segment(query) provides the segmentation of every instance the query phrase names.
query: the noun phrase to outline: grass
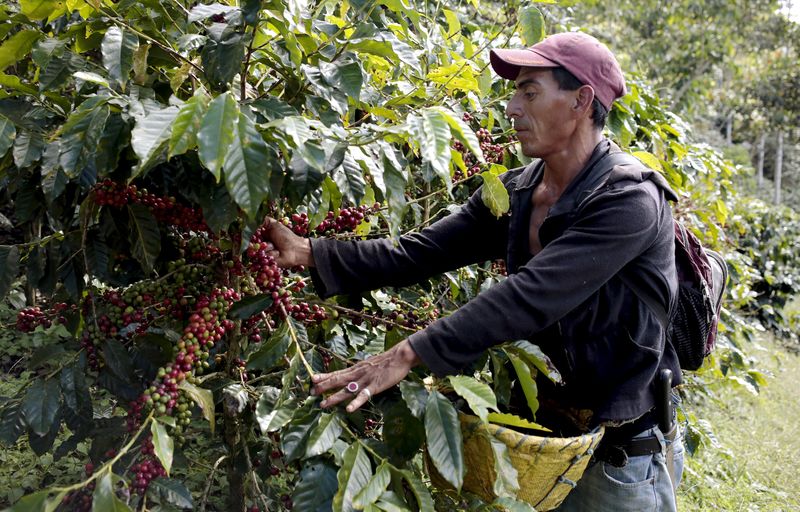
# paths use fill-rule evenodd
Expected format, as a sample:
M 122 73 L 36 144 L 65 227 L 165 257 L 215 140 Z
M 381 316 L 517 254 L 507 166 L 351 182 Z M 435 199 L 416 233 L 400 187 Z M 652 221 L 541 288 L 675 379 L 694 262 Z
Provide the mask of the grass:
M 759 348 L 749 353 L 759 359 L 760 366 L 772 374 L 768 378 L 769 384 L 756 396 L 743 389 L 734 390 L 717 403 L 690 407 L 690 412 L 710 423 L 721 447 L 717 449 L 707 447 L 686 462 L 688 467 L 679 491 L 679 510 L 692 512 L 717 511 L 735 512 L 740 511 L 800 511 L 800 471 L 796 468 L 800 457 L 800 359 L 796 349 L 791 351 L 772 339 L 763 339 Z

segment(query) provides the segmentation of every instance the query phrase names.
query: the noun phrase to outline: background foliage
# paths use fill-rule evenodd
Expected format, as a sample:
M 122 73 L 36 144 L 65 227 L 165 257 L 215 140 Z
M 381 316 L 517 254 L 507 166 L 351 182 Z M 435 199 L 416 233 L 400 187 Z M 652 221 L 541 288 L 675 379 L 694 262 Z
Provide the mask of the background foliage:
M 471 2 L 456 5 L 380 0 L 337 2 L 282 1 L 198 4 L 180 2 L 77 1 L 16 1 L 0 6 L 0 193 L 16 231 L 0 247 L 0 296 L 5 296 L 2 365 L 14 378 L 2 383 L 0 441 L 43 454 L 40 480 L 23 480 L 25 495 L 14 510 L 96 509 L 168 509 L 430 510 L 435 506 L 528 510 L 513 498 L 519 482 L 502 449 L 496 455 L 498 503 L 491 504 L 430 489 L 420 450 L 425 446 L 439 474 L 459 489 L 464 475 L 457 410 L 517 425 L 535 420 L 537 371 L 558 378 L 534 344 L 518 342 L 496 347 L 472 375 L 435 381 L 419 370 L 360 414 L 321 410 L 308 392 L 308 374 L 339 367 L 391 346 L 505 277 L 499 261 L 471 266 L 403 290 L 386 290 L 324 302 L 317 299 L 304 268 L 281 272 L 269 257 L 260 224 L 267 214 L 281 219 L 302 235 L 343 237 L 397 236 L 432 223 L 478 189 L 497 216 L 505 213 L 508 197 L 496 175 L 527 162 L 517 151 L 502 109 L 510 87 L 487 67 L 489 47 L 531 44 L 546 34 L 570 28 L 578 8 Z M 779 306 L 796 292 L 797 216 L 739 194 L 741 170 L 693 135 L 689 123 L 668 109 L 646 74 L 630 73 L 628 94 L 609 114 L 608 135 L 666 177 L 682 197 L 675 212 L 709 245 L 726 253 L 733 275 L 719 349 L 686 388 L 693 397 L 708 396 L 709 383 L 757 388 L 765 381 L 746 354 L 756 327 L 787 328 Z M 744 15 L 711 3 L 706 7 L 725 16 L 730 49 L 753 41 L 734 31 Z M 711 442 L 708 429 L 692 423 L 690 450 Z M 676 66 L 674 90 L 706 76 Z M 13 490 L 0 497 L 9 504 L 21 497 Z M 672 104 L 696 101 L 677 93 Z M 513 402 L 512 391 L 522 390 L 523 403 Z M 767 16 L 771 2 L 752 16 Z M 688 29 L 686 54 L 695 38 Z M 702 62 L 718 62 L 713 51 Z M 643 53 L 669 56 L 655 48 Z

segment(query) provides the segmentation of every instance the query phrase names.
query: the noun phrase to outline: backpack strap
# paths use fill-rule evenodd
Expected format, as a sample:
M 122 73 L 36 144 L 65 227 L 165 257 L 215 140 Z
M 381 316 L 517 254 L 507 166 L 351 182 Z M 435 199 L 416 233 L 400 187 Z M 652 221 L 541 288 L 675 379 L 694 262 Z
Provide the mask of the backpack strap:
M 669 321 L 669 317 L 668 312 L 660 302 L 650 294 L 638 283 L 630 278 L 623 269 L 617 274 L 620 278 L 634 293 L 637 297 L 647 305 L 656 316 L 659 322 L 666 331 Z M 611 173 L 615 166 L 634 163 L 641 164 L 641 162 L 634 156 L 624 152 L 611 153 L 606 156 L 598 163 L 602 169 L 595 177 L 590 184 L 589 190 L 593 190 L 598 185 Z

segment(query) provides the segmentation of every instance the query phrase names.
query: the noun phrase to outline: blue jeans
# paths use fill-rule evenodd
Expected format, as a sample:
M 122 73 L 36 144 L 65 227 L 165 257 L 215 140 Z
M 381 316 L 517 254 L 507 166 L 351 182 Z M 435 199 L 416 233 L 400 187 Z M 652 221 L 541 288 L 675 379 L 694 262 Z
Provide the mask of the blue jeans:
M 638 434 L 635 438 L 656 435 L 662 446 L 662 452 L 651 455 L 630 457 L 626 466 L 619 468 L 605 462 L 592 459 L 584 474 L 559 508 L 555 509 L 560 512 L 673 512 L 677 510 L 672 483 L 673 478 L 677 489 L 683 471 L 684 451 L 680 429 L 673 442 L 666 441 L 657 426 Z M 665 455 L 667 448 L 673 452 L 675 474 L 671 476 L 667 468 Z

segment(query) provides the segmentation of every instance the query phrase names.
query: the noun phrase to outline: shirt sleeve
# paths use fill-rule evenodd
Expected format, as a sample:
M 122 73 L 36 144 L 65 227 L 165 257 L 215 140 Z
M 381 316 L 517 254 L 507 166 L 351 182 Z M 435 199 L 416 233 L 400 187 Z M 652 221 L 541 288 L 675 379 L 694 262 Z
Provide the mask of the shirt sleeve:
M 489 347 L 502 342 L 527 339 L 556 322 L 587 299 L 633 259 L 643 252 L 655 241 L 659 231 L 661 207 L 654 196 L 641 185 L 605 192 L 587 202 L 575 223 L 559 237 L 551 242 L 516 273 L 482 293 L 450 315 L 440 319 L 423 330 L 410 336 L 409 341 L 424 363 L 438 376 L 455 373 L 478 357 Z
M 341 241 L 330 239 L 313 239 L 311 245 L 315 266 L 311 271 L 312 279 L 317 293 L 324 298 L 339 294 L 358 292 L 388 286 L 404 286 L 419 282 L 431 276 L 473 263 L 504 257 L 506 247 L 508 219 L 504 217 L 496 218 L 483 203 L 479 188 L 459 210 L 439 220 L 420 232 L 403 236 L 395 243 L 387 238 L 362 241 Z

